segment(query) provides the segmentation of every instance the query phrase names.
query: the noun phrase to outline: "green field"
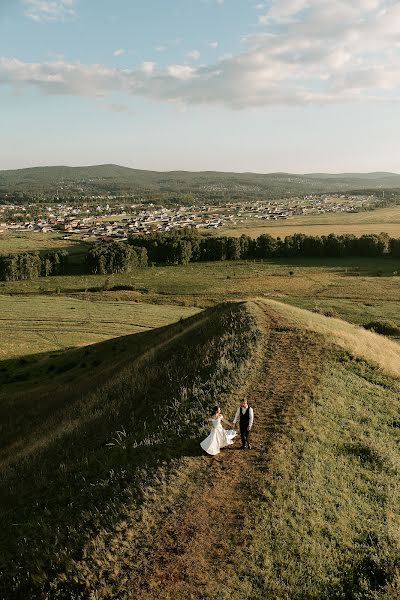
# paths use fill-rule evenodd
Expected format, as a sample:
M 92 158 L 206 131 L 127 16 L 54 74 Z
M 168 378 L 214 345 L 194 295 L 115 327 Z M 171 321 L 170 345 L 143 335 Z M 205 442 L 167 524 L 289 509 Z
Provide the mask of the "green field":
M 62 240 L 64 233 L 50 232 L 45 233 L 37 232 L 16 232 L 6 231 L 0 234 L 0 254 L 5 254 L 23 252 L 38 252 L 63 248 L 67 250 L 72 254 L 81 252 L 86 246 L 80 241 Z
M 400 347 L 395 336 L 390 339 L 322 315 L 336 316 L 357 324 L 389 320 L 400 327 L 400 261 L 387 258 L 334 258 L 194 263 L 184 266 L 155 266 L 111 276 L 70 275 L 0 283 L 0 513 L 0 594 L 5 598 L 46 598 L 50 600 L 129 598 L 156 600 L 161 585 L 166 599 L 249 600 L 392 600 L 400 587 L 398 554 L 400 513 L 396 484 L 400 470 L 398 405 L 400 362 Z M 220 403 L 229 418 L 243 394 L 255 408 L 258 422 L 251 453 L 227 452 L 213 461 L 200 454 L 199 441 L 205 434 L 203 419 L 211 404 Z M 74 259 L 79 262 L 82 249 L 77 245 Z
M 110 313 L 105 304 L 110 301 L 139 301 L 148 304 L 166 304 L 205 307 L 227 299 L 231 300 L 258 296 L 274 298 L 311 309 L 335 311 L 338 315 L 353 322 L 360 323 L 377 318 L 393 319 L 400 322 L 396 304 L 400 301 L 400 277 L 393 274 L 400 271 L 400 261 L 393 259 L 344 258 L 340 259 L 301 259 L 297 260 L 283 259 L 263 262 L 247 261 L 204 263 L 195 263 L 184 266 L 168 266 L 137 269 L 131 273 L 107 276 L 70 276 L 42 278 L 32 281 L 1 282 L 0 289 L 1 294 L 17 296 L 41 295 L 45 299 L 63 296 L 103 302 L 105 306 L 101 310 Z M 129 287 L 133 290 L 109 291 L 115 286 Z
M 0 299 L 0 334 L 2 342 L 0 349 L 0 360 L 56 351 L 92 344 L 104 340 L 164 326 L 197 313 L 198 309 L 180 306 L 147 304 L 138 302 L 116 301 L 105 302 L 84 300 L 57 296 L 53 297 L 47 296 L 12 297 L 2 295 Z

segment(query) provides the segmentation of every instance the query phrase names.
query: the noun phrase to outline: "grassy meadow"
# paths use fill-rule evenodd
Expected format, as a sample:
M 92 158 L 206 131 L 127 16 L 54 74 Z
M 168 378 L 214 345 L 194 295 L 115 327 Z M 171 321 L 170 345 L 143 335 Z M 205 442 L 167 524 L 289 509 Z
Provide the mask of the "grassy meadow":
M 62 239 L 65 234 L 56 232 L 49 232 L 45 233 L 29 231 L 25 232 L 19 232 L 5 231 L 0 234 L 0 254 L 5 254 L 23 252 L 37 252 L 60 249 L 65 249 L 73 254 L 81 251 L 84 247 L 83 243 L 78 240 L 73 242 L 69 240 Z
M 326 311 L 357 324 L 363 324 L 372 320 L 391 320 L 400 325 L 397 304 L 400 300 L 400 261 L 393 259 L 353 258 L 327 259 L 281 259 L 273 261 L 246 261 L 202 263 L 194 263 L 184 266 L 158 266 L 135 270 L 130 273 L 107 276 L 81 275 L 42 278 L 30 281 L 0 282 L 0 293 L 11 298 L 34 296 L 45 298 L 65 297 L 76 298 L 90 302 L 140 302 L 148 304 L 169 305 L 204 308 L 224 301 L 260 297 L 273 298 L 311 310 Z M 112 311 L 105 306 L 101 310 L 108 314 Z M 116 324 L 117 331 L 122 331 Z
M 399 356 L 399 346 L 369 332 L 366 353 L 364 331 L 345 323 L 272 301 L 260 300 L 223 304 L 157 331 L 150 331 L 103 343 L 90 348 L 114 346 L 114 358 L 109 354 L 109 377 L 101 379 L 102 368 L 92 366 L 94 386 L 85 390 L 83 377 L 78 401 L 68 401 L 59 389 L 52 399 L 51 411 L 43 400 L 36 402 L 37 424 L 16 404 L 9 403 L 7 434 L 0 453 L 2 520 L 0 532 L 0 589 L 3 597 L 83 600 L 112 598 L 154 600 L 158 598 L 172 599 L 243 600 L 393 600 L 400 592 L 400 507 L 398 491 L 400 468 L 398 398 L 400 392 L 399 363 L 385 362 L 385 342 Z M 198 443 L 207 433 L 203 420 L 209 406 L 218 401 L 229 420 L 242 394 L 248 397 L 256 416 L 251 451 L 239 452 L 237 444 L 213 459 L 202 455 Z M 124 363 L 118 363 L 116 347 L 130 345 Z
M 0 599 L 65 600 L 160 599 L 160 588 L 165 600 L 390 600 L 400 597 L 400 510 L 398 484 L 400 469 L 398 400 L 400 392 L 400 345 L 397 337 L 387 338 L 356 326 L 375 320 L 400 324 L 400 262 L 392 259 L 347 258 L 195 263 L 184 266 L 155 266 L 113 276 L 73 275 L 0 283 Z M 244 394 L 257 414 L 250 452 L 227 450 L 214 459 L 202 455 L 198 442 L 208 434 L 204 418 L 212 404 L 219 403 L 228 419 Z M 41 249 L 26 246 L 20 238 L 13 250 Z M 367 212 L 345 218 L 372 217 Z M 82 248 L 75 246 L 77 266 Z M 54 236 L 46 248 L 58 246 Z
M 311 215 L 297 216 L 286 220 L 278 221 L 254 219 L 249 219 L 231 226 L 224 227 L 218 234 L 233 236 L 248 235 L 254 238 L 266 233 L 276 237 L 283 237 L 299 233 L 316 236 L 327 235 L 331 233 L 342 234 L 353 234 L 357 236 L 368 234 L 385 232 L 391 236 L 396 238 L 400 237 L 400 205 L 395 205 L 391 207 L 355 213 L 326 213 L 318 215 Z
M 161 327 L 195 314 L 199 309 L 174 305 L 159 305 L 134 302 L 110 300 L 109 302 L 91 301 L 70 297 L 41 295 L 27 296 L 14 296 L 0 295 L 0 334 L 2 342 L 0 349 L 0 361 L 31 355 L 65 350 L 69 348 L 84 346 L 108 339 Z

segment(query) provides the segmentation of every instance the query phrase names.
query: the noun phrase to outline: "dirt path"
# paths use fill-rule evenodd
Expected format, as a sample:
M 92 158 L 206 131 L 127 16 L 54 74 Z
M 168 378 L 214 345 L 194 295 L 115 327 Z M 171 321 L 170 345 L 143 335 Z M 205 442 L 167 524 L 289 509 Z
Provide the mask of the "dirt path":
M 222 598 L 221 589 L 226 589 L 226 598 L 233 598 L 229 585 L 236 575 L 235 570 L 237 566 L 231 555 L 232 549 L 246 543 L 246 532 L 243 527 L 247 504 L 246 500 L 252 493 L 252 474 L 261 469 L 268 473 L 268 455 L 274 441 L 296 412 L 296 399 L 301 397 L 307 383 L 316 376 L 317 363 L 311 349 L 304 353 L 304 334 L 273 313 L 268 306 L 268 316 L 261 300 L 256 302 L 263 336 L 263 344 L 260 366 L 249 385 L 248 400 L 255 412 L 255 425 L 251 438 L 252 450 L 240 451 L 240 440 L 231 448 L 225 450 L 215 458 L 192 458 L 192 479 L 186 481 L 184 499 L 181 504 L 153 525 L 157 530 L 157 543 L 150 548 L 143 547 L 140 571 L 130 583 L 131 592 L 122 594 L 120 598 L 163 599 L 201 599 Z

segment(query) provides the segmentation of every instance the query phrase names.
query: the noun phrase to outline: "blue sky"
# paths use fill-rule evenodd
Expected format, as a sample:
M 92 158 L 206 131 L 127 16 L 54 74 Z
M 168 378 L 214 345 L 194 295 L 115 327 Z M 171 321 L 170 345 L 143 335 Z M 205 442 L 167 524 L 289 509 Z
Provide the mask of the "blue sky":
M 57 164 L 79 165 L 113 163 L 139 168 L 162 170 L 183 169 L 192 170 L 325 172 L 386 170 L 400 171 L 400 127 L 399 104 L 400 72 L 400 2 L 392 0 L 336 0 L 174 0 L 3 0 L 0 7 L 0 100 L 2 104 L 0 169 Z

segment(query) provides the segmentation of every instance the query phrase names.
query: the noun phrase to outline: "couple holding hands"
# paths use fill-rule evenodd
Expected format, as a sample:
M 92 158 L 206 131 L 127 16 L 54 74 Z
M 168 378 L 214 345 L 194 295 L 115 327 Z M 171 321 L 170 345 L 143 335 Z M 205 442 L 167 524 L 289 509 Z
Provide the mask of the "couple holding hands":
M 233 444 L 233 439 L 236 435 L 236 430 L 225 430 L 222 426 L 222 420 L 232 427 L 236 427 L 236 423 L 239 421 L 240 432 L 242 444 L 241 449 L 251 448 L 249 441 L 249 436 L 254 420 L 254 411 L 248 404 L 246 399 L 242 399 L 236 413 L 232 423 L 224 419 L 219 406 L 215 406 L 209 419 L 211 426 L 211 431 L 208 437 L 202 441 L 200 445 L 204 451 L 213 456 L 218 454 L 223 447 Z

